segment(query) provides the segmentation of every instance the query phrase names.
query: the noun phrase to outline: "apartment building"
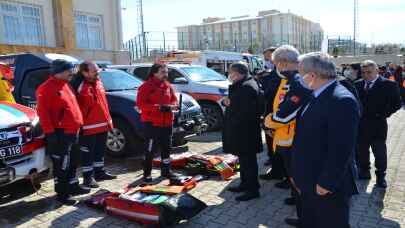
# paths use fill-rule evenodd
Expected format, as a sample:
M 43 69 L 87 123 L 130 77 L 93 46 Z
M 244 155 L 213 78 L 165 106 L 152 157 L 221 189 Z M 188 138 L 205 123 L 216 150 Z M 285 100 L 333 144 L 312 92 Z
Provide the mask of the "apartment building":
M 121 50 L 122 42 L 122 33 L 121 10 L 120 0 L 18 0 L 0 0 L 0 54 L 16 53 L 21 52 L 43 52 L 66 53 L 84 59 L 90 59 L 115 63 L 128 63 L 129 56 L 127 52 Z
M 260 51 L 269 46 L 277 46 L 285 44 L 293 45 L 303 52 L 321 50 L 324 33 L 319 23 L 316 23 L 290 12 L 285 13 L 275 10 L 268 10 L 266 11 L 260 11 L 257 16 L 251 17 L 247 15 L 246 16 L 234 17 L 228 20 L 214 17 L 204 19 L 202 25 L 194 25 L 182 26 L 177 28 L 179 49 L 185 49 L 196 50 L 207 49 L 231 51 L 245 51 L 249 50 L 256 51 Z

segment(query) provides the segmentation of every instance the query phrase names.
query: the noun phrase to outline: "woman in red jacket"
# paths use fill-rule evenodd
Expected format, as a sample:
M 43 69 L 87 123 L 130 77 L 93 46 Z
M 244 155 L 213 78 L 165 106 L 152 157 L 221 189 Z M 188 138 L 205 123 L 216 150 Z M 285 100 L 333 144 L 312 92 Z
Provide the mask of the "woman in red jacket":
M 178 102 L 173 88 L 167 80 L 168 76 L 168 69 L 166 65 L 162 64 L 154 64 L 151 68 L 149 73 L 148 80 L 144 82 L 139 89 L 136 102 L 141 112 L 141 120 L 144 124 L 145 146 L 145 155 L 143 169 L 144 173 L 143 177 L 145 182 L 151 182 L 152 180 L 151 174 L 152 166 L 152 161 L 154 154 L 158 147 L 160 148 L 161 152 L 162 165 L 161 166 L 161 176 L 166 177 L 170 177 L 170 156 L 172 132 L 174 117 L 173 111 L 178 108 Z

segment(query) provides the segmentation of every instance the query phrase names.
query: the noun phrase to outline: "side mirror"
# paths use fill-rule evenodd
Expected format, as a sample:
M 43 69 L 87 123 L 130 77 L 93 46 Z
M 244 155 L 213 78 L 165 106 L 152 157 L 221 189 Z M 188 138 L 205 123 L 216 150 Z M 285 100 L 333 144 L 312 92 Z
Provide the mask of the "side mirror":
M 173 80 L 173 84 L 188 84 L 188 83 L 187 79 L 183 77 L 178 77 L 180 78 L 176 78 Z

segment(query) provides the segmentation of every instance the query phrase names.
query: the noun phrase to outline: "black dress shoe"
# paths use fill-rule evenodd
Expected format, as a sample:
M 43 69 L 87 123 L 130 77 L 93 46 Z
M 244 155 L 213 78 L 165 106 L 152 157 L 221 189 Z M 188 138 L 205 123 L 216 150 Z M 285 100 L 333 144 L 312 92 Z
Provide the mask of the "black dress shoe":
M 233 187 L 228 187 L 227 190 L 228 191 L 235 193 L 240 193 L 245 191 L 245 189 L 243 187 L 239 186 L 231 186 Z
M 268 173 L 259 175 L 259 178 L 263 180 L 280 180 L 284 177 L 273 175 L 273 173 L 271 172 Z
M 151 183 L 153 180 L 151 176 L 146 176 L 148 177 L 143 177 L 143 182 L 146 183 Z
M 387 183 L 385 179 L 386 178 L 377 178 L 377 179 L 376 183 L 377 187 L 381 188 L 385 188 L 383 189 L 387 188 Z
M 248 201 L 256 198 L 260 198 L 260 193 L 258 192 L 247 192 L 235 198 L 236 201 Z
M 94 179 L 97 181 L 112 180 L 117 178 L 118 177 L 107 172 L 103 171 L 104 172 L 97 173 L 94 175 Z
M 72 186 L 70 190 L 70 194 L 73 196 L 81 195 L 90 193 L 90 188 L 83 187 L 77 184 L 73 186 Z
M 161 177 L 169 179 L 174 177 L 177 176 L 173 173 L 169 171 L 161 171 Z
M 269 158 L 264 164 L 264 166 L 271 166 L 272 164 L 272 162 Z
M 276 183 L 275 186 L 276 187 L 282 189 L 288 189 L 290 188 L 290 184 L 288 180 L 286 179 L 281 182 Z
M 92 177 L 88 178 L 85 178 L 83 182 L 83 186 L 87 188 L 99 188 L 99 186 L 95 179 Z
M 287 218 L 283 221 L 285 221 L 285 223 L 291 226 L 298 227 L 300 227 L 300 224 L 299 219 L 295 218 Z
M 293 197 L 288 197 L 290 198 L 286 198 L 284 201 L 284 202 L 286 205 L 290 205 L 291 206 L 296 205 L 296 199 Z
M 362 180 L 369 180 L 371 179 L 371 175 L 369 171 L 367 172 L 360 172 L 359 175 L 359 179 Z
M 70 197 L 65 197 L 57 196 L 56 200 L 59 202 L 64 205 L 71 206 L 77 205 L 79 202 L 79 201 L 72 199 L 68 198 Z

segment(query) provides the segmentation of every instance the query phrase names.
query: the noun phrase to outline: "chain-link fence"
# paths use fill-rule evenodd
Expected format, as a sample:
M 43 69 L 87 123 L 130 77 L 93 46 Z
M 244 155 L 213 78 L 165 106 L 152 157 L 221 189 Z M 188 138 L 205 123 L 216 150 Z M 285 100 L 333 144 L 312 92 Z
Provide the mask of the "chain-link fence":
M 303 53 L 314 51 L 320 51 L 324 37 L 322 33 L 305 35 L 301 34 L 275 34 L 269 35 L 263 34 L 259 35 L 255 33 L 234 33 L 230 34 L 224 33 L 215 33 L 215 36 L 209 33 L 201 34 L 199 33 L 195 34 L 187 32 L 172 32 L 154 31 L 152 32 L 147 32 L 143 35 L 139 35 L 124 43 L 124 48 L 130 52 L 131 61 L 135 62 L 145 59 L 150 59 L 173 50 L 194 50 L 192 51 L 205 50 L 227 51 L 236 52 L 247 52 L 255 54 L 262 53 L 263 50 L 271 46 L 279 46 L 285 44 L 289 44 L 294 46 Z

